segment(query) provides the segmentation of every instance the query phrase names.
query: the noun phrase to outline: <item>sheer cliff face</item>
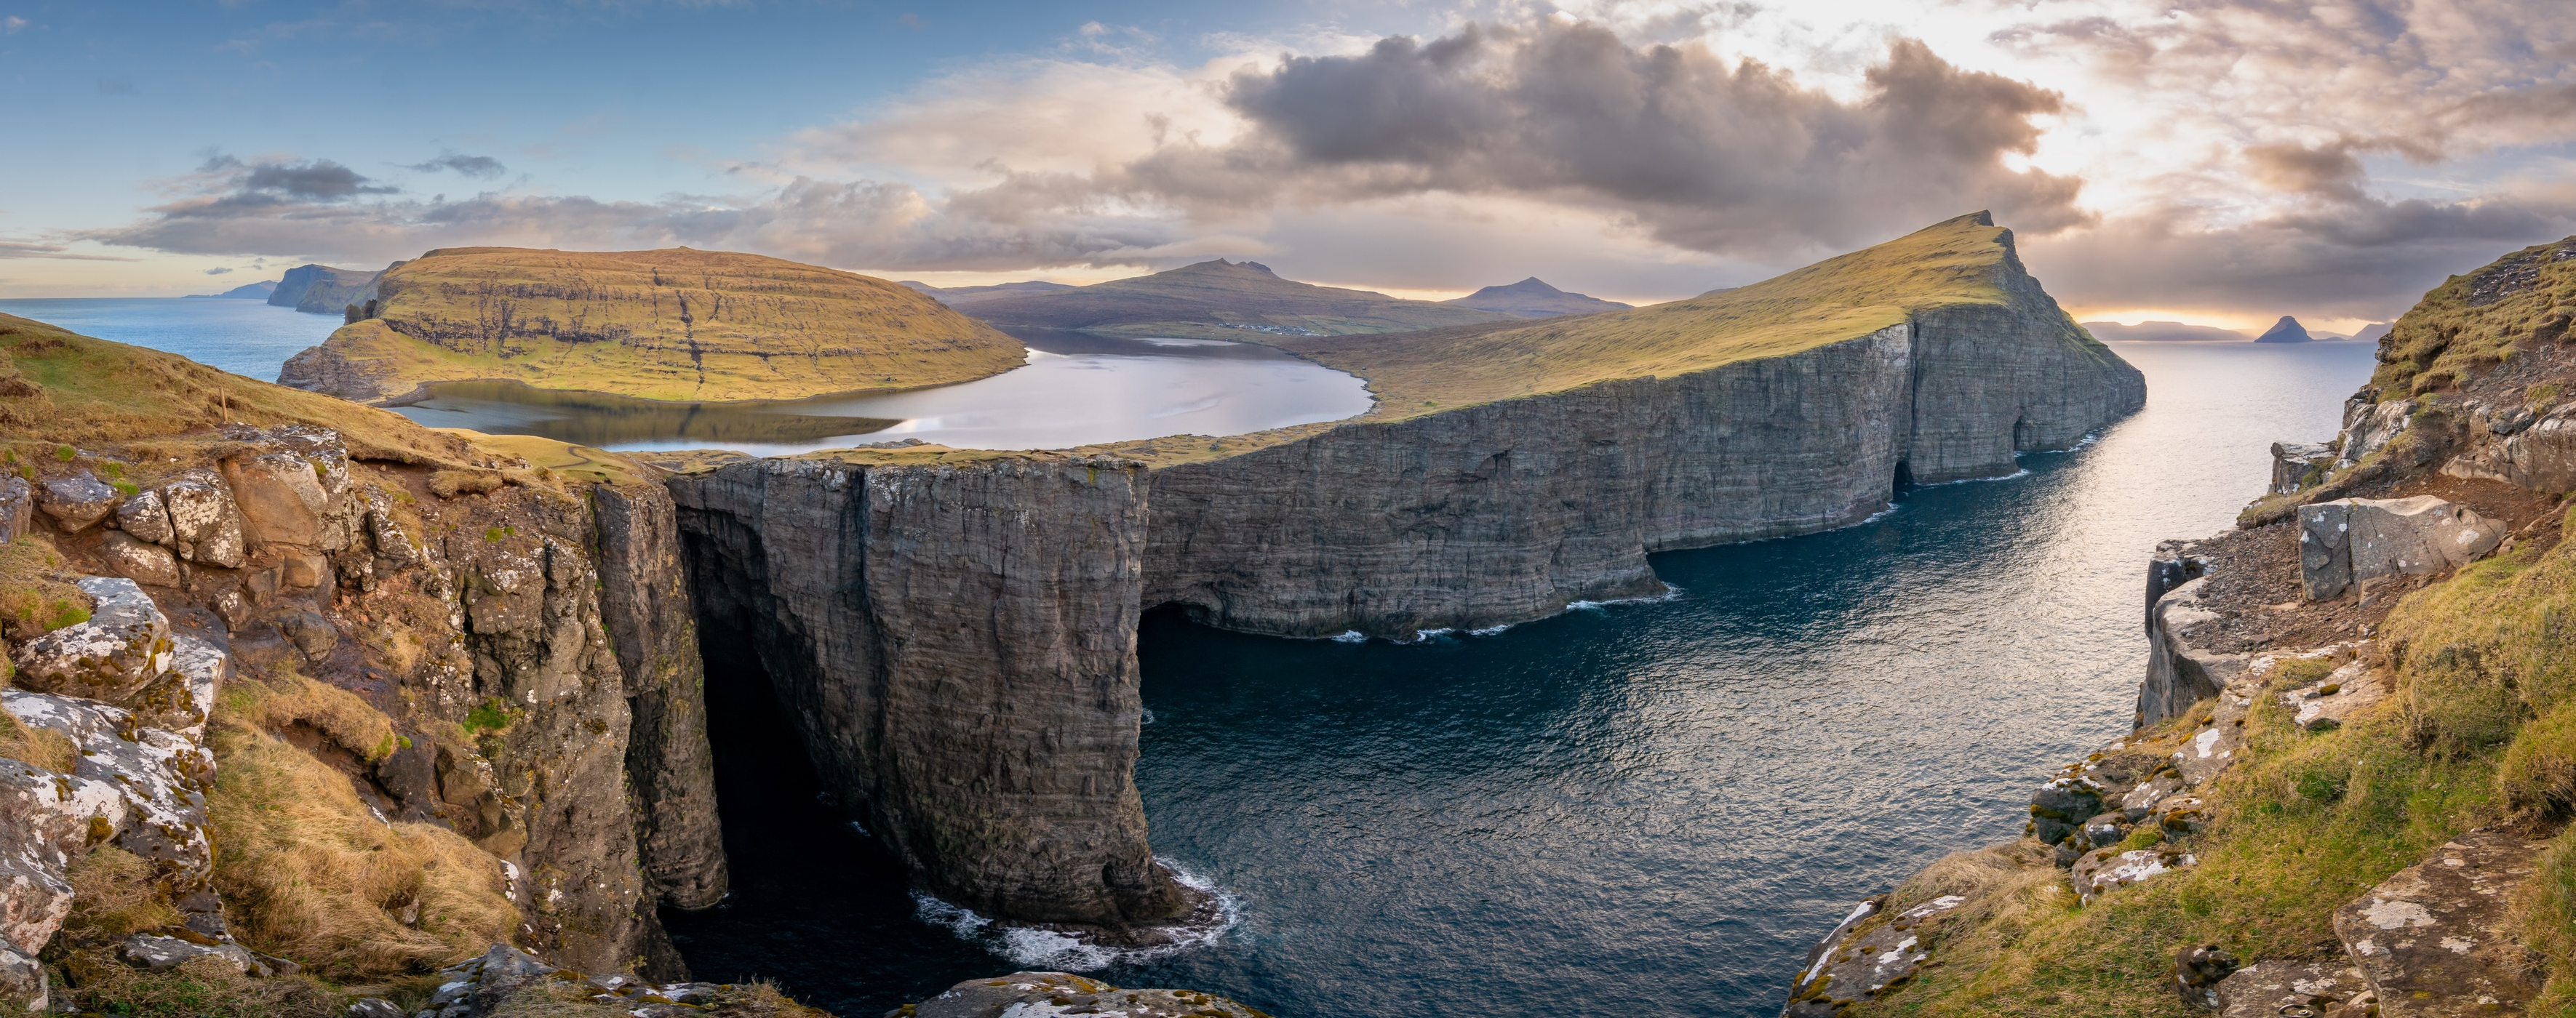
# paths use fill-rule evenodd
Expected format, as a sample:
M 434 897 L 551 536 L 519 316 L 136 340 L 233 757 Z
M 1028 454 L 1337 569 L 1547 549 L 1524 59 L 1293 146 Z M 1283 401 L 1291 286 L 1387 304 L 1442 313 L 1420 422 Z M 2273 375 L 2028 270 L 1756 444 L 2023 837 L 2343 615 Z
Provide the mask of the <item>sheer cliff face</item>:
M 1148 604 L 1177 603 L 1211 625 L 1307 637 L 1352 630 L 1379 637 L 1520 621 L 1560 612 L 1570 601 L 1644 595 L 1659 590 L 1645 553 L 1831 529 L 1862 519 L 1889 503 L 1899 466 L 1923 483 L 2012 473 L 2016 451 L 2061 448 L 2144 404 L 2143 377 L 2107 350 L 2090 342 L 2010 259 L 1999 270 L 2009 303 L 1928 309 L 1909 324 L 1786 357 L 1741 362 L 1674 378 L 1620 382 L 1380 424 L 1360 423 L 1229 459 L 1155 471 L 1146 588 Z
M 707 740 L 702 660 L 670 493 L 658 486 L 602 486 L 593 490 L 592 502 L 601 574 L 600 611 L 621 671 L 630 714 L 627 771 L 638 806 L 636 832 L 643 873 L 661 903 L 684 909 L 710 908 L 724 897 L 729 884 L 714 793 L 713 757 Z
M 962 465 L 868 466 L 800 460 L 758 461 L 673 480 L 708 640 L 739 640 L 755 653 L 829 787 L 935 894 L 983 912 L 1019 920 L 1121 926 L 1167 917 L 1184 905 L 1182 893 L 1151 859 L 1133 773 L 1141 711 L 1134 654 L 1144 546 L 1144 476 L 1134 463 L 997 458 Z
M 1812 531 L 1850 523 L 1884 508 L 1910 427 L 1909 390 L 1914 368 L 1906 327 L 1788 357 L 1742 363 L 1669 381 L 1643 380 L 1599 385 L 1551 397 L 1500 402 L 1388 424 L 1356 424 L 1234 458 L 1155 471 L 1145 590 L 1148 603 L 1182 603 L 1204 622 L 1233 629 L 1308 637 L 1352 630 L 1383 636 L 1524 620 L 1561 611 L 1569 601 L 1651 595 L 1663 589 L 1646 562 L 1647 551 Z

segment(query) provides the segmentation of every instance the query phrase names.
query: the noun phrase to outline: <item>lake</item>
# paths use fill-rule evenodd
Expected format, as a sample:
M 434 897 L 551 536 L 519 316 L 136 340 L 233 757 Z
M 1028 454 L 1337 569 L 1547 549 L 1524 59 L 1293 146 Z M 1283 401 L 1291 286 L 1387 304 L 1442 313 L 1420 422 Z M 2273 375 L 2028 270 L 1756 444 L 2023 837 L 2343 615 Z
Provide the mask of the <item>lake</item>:
M 735 403 L 684 403 L 532 388 L 516 382 L 462 382 L 433 385 L 428 396 L 391 408 L 427 426 L 532 434 L 621 452 L 720 447 L 757 455 L 782 455 L 903 439 L 968 448 L 1058 448 L 1186 434 L 1230 435 L 1356 416 L 1373 405 L 1360 379 L 1263 345 L 1192 339 L 1115 339 L 1055 330 L 1016 330 L 1031 352 L 1024 367 L 980 380 L 905 392 Z M 102 338 L 176 353 L 235 374 L 273 382 L 286 358 L 327 338 L 342 320 L 239 299 L 0 299 L 0 310 Z
M 2056 768 L 2126 731 L 2146 654 L 2139 622 L 2142 567 L 2156 540 L 2221 530 L 2267 481 L 2269 441 L 2325 439 L 2372 364 L 2368 345 L 2120 345 L 2149 378 L 2150 405 L 2079 451 L 2024 456 L 2024 477 L 1910 489 L 1878 520 L 1826 534 L 1654 556 L 1681 596 L 1412 645 L 1286 640 L 1222 632 L 1156 613 L 1140 634 L 1147 725 L 1138 776 L 1157 852 L 1226 893 L 1241 919 L 1212 945 L 1158 956 L 1105 959 L 967 924 L 910 898 L 893 863 L 829 818 L 766 699 L 711 664 L 708 689 L 737 895 L 725 909 L 667 917 L 699 978 L 773 978 L 804 999 L 847 1015 L 872 1015 L 960 980 L 1024 967 L 1083 967 L 1118 985 L 1187 987 L 1228 994 L 1280 1016 L 1774 1016 L 1807 949 L 1852 907 L 1945 852 L 2017 837 L 2032 789 Z

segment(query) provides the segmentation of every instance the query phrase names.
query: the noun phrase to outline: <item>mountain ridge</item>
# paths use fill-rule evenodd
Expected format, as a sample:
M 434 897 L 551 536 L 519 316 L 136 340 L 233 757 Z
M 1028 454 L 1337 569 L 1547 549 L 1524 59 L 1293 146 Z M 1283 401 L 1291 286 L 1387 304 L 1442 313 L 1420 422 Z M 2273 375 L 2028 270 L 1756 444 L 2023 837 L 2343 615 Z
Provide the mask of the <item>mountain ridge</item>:
M 1327 287 L 1282 278 L 1263 263 L 1216 258 L 1161 272 L 1058 291 L 999 295 L 965 305 L 974 317 L 1005 327 L 1061 328 L 1110 335 L 1242 340 L 1260 335 L 1303 336 L 1388 333 L 1512 320 L 1501 314 L 1432 302 L 1404 300 L 1372 291 Z

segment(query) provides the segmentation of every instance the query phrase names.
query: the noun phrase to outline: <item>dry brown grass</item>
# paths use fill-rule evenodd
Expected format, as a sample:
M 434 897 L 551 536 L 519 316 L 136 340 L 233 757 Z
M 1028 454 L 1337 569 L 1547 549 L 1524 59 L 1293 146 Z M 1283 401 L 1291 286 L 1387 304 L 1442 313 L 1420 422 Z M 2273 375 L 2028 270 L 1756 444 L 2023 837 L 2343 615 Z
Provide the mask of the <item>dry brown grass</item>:
M 96 952 L 82 952 L 69 961 L 75 984 L 59 995 L 81 1007 L 83 1013 L 125 1016 L 129 1018 L 343 1018 L 348 1006 L 342 995 L 302 977 L 248 978 L 217 958 L 198 958 L 161 973 L 137 970 Z
M 49 535 L 35 532 L 0 546 L 0 634 L 21 642 L 51 630 L 87 620 L 91 600 L 71 583 L 73 576 Z M 0 665 L 0 678 L 10 674 L 5 665 Z
M 72 862 L 67 873 L 74 892 L 73 908 L 63 924 L 61 935 L 78 944 L 106 944 L 134 934 L 179 924 L 182 919 L 163 894 L 155 864 L 111 845 L 100 845 Z
M 42 769 L 58 773 L 69 773 L 77 764 L 79 757 L 78 749 L 71 739 L 57 732 L 27 726 L 5 711 L 0 711 L 0 758 L 17 760 Z
M 263 951 L 288 957 L 335 979 L 372 979 L 430 970 L 510 940 L 520 919 L 505 893 L 500 863 L 452 831 L 429 824 L 384 822 L 373 815 L 341 773 L 276 738 L 226 716 L 210 732 L 220 766 L 209 808 L 218 854 L 216 883 L 233 911 L 236 933 Z
M 675 249 L 621 253 L 466 247 L 433 251 L 382 276 L 380 318 L 343 327 L 325 344 L 348 359 L 395 378 L 397 392 L 428 380 L 511 379 L 539 387 L 604 392 L 661 400 L 735 400 L 792 398 L 855 390 L 911 388 L 977 379 L 1020 366 L 1026 355 L 1018 341 L 910 289 L 870 277 L 755 255 Z
M 280 734 L 298 726 L 315 733 L 338 747 L 369 763 L 387 758 L 400 747 L 391 719 L 356 694 L 303 676 L 289 665 L 273 669 L 266 676 L 235 681 L 225 692 L 225 708 L 234 717 Z

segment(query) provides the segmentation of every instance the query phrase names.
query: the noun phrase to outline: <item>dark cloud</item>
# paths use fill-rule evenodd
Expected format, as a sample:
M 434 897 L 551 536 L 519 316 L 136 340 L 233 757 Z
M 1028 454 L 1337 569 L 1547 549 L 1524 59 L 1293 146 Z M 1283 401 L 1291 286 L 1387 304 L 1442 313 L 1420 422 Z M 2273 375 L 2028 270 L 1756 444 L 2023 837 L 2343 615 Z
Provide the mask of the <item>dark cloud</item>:
M 210 276 L 217 276 L 231 273 L 233 269 L 226 267 L 219 267 L 204 270 L 204 274 Z
M 1916 41 L 1898 41 L 1867 74 L 1868 94 L 1847 104 L 1758 62 L 1728 63 L 1701 45 L 1631 45 L 1601 26 L 1543 20 L 1524 26 L 1476 26 L 1427 42 L 1396 36 L 1354 56 L 1286 57 L 1272 68 L 1241 73 L 1228 85 L 1227 100 L 1253 130 L 1220 148 L 1175 143 L 1127 167 L 1121 183 L 1128 192 L 1164 198 L 1198 210 L 1257 208 L 1282 201 L 1326 202 L 1427 192 L 1506 193 L 1570 202 L 1611 211 L 1670 244 L 1707 252 L 1849 245 L 1885 234 L 1892 224 L 1918 224 L 1988 207 L 2029 231 L 2046 232 L 2079 223 L 2078 180 L 2006 168 L 2005 156 L 2033 152 L 2039 133 L 2031 118 L 2061 111 L 2059 95 L 2006 77 L 1959 70 Z
M 86 261 L 132 261 L 136 259 L 111 256 L 72 253 L 64 245 L 29 241 L 15 241 L 0 239 L 0 259 L 40 259 Z
M 2245 152 L 2249 171 L 2256 182 L 2277 191 L 2302 194 L 2342 201 L 2358 201 L 2364 197 L 2360 185 L 2365 171 L 2348 142 L 2316 147 L 2286 143 L 2255 146 Z
M 498 160 L 490 156 L 448 153 L 422 163 L 410 164 L 405 168 L 423 172 L 451 171 L 466 177 L 483 178 L 497 177 L 506 172 L 506 167 Z

